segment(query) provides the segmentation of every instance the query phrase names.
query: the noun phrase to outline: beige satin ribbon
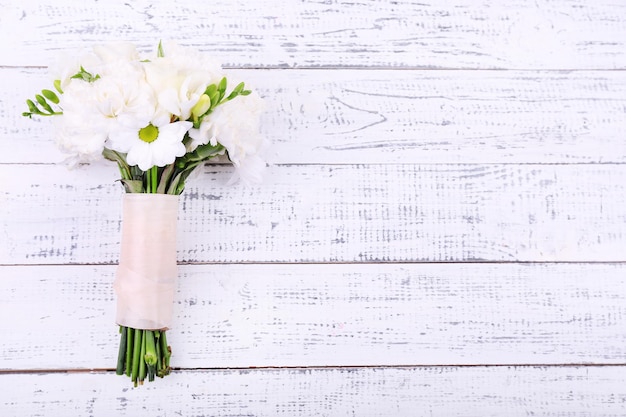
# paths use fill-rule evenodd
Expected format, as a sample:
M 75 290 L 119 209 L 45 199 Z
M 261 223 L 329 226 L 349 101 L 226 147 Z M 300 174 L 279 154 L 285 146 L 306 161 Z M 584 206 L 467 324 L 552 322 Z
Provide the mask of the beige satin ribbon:
M 117 324 L 138 329 L 157 330 L 170 329 L 173 311 L 173 301 L 176 288 L 177 276 L 176 251 L 176 227 L 178 208 L 178 195 L 132 193 L 123 195 L 123 208 L 121 250 L 119 264 L 113 286 L 117 296 L 117 311 L 116 320 Z

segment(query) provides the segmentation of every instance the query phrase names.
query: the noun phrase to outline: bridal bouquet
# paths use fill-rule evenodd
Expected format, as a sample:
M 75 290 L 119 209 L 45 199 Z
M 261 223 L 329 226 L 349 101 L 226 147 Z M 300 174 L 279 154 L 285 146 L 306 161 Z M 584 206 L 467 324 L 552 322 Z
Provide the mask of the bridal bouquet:
M 211 57 L 176 44 L 160 44 L 153 56 L 141 57 L 133 44 L 98 45 L 78 58 L 68 58 L 55 68 L 53 88 L 43 90 L 32 100 L 27 100 L 28 110 L 23 116 L 54 116 L 57 146 L 69 155 L 67 162 L 71 165 L 91 162 L 104 158 L 117 163 L 124 189 L 121 253 L 114 286 L 117 297 L 117 321 L 121 334 L 116 373 L 130 377 L 136 386 L 157 376 L 163 377 L 170 372 L 171 347 L 167 344 L 166 331 L 171 324 L 176 278 L 176 228 L 178 195 L 182 193 L 189 175 L 207 160 L 225 160 L 231 162 L 236 168 L 232 181 L 259 182 L 266 164 L 261 155 L 268 143 L 259 135 L 259 117 L 264 102 L 242 82 L 234 83 L 224 73 L 220 64 Z

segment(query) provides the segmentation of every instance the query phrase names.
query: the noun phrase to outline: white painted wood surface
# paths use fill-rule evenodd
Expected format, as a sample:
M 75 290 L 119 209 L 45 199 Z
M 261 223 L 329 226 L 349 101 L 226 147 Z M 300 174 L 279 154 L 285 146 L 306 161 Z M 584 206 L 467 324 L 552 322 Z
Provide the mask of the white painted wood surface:
M 172 374 L 167 389 L 154 385 L 132 390 L 112 374 L 92 373 L 3 375 L 0 380 L 4 387 L 11 383 L 14 388 L 2 397 L 6 399 L 4 411 L 12 415 L 46 417 L 52 415 L 98 416 L 103 415 L 129 416 L 146 415 L 173 416 L 281 416 L 298 417 L 321 416 L 460 416 L 520 416 L 617 417 L 623 415 L 626 394 L 622 369 L 613 367 L 458 367 L 339 369 L 226 370 L 192 371 Z
M 626 75 L 626 3 L 608 0 L 383 2 L 213 1 L 210 6 L 188 0 L 97 1 L 43 0 L 28 3 L 0 0 L 0 327 L 0 411 L 9 416 L 191 415 L 196 416 L 623 416 L 626 412 Z M 120 190 L 114 166 L 93 166 L 71 171 L 54 164 L 63 158 L 54 148 L 50 123 L 21 119 L 24 100 L 47 85 L 46 68 L 59 52 L 122 38 L 150 50 L 160 39 L 175 39 L 216 55 L 269 100 L 262 132 L 275 143 L 276 154 L 266 182 L 258 187 L 225 187 L 231 168 L 206 165 L 181 199 L 179 237 L 180 283 L 176 301 L 176 324 L 170 333 L 175 371 L 164 380 L 136 389 L 112 372 L 117 346 L 111 285 L 119 250 Z
M 626 264 L 494 264 L 486 263 L 406 264 L 244 265 L 181 265 L 173 329 L 167 333 L 174 350 L 172 362 L 179 368 L 200 368 L 348 366 L 551 364 L 623 364 L 626 353 L 626 334 L 622 333 L 626 311 Z M 18 324 L 12 321 L 0 323 L 4 349 L 1 366 L 29 370 L 110 368 L 116 359 L 115 345 L 119 338 L 114 325 L 114 295 L 111 287 L 115 266 L 61 266 L 0 267 L 0 271 L 10 292 L 0 296 L 2 306 L 22 318 Z M 50 346 L 40 342 L 57 338 L 66 342 Z M 79 351 L 74 347 L 83 345 L 91 348 Z
M 624 257 L 626 190 L 626 164 L 548 165 L 420 165 L 416 164 L 372 165 L 321 165 L 282 165 L 271 168 L 266 183 L 253 187 L 231 187 L 225 185 L 232 174 L 232 168 L 207 165 L 181 197 L 179 219 L 179 262 L 353 262 L 478 261 L 621 261 Z M 0 177 L 5 200 L 2 210 L 11 221 L 3 223 L 0 232 L 5 237 L 0 264 L 116 263 L 119 255 L 121 191 L 115 166 L 90 167 L 71 171 L 59 165 L 0 165 Z
M 73 49 L 100 42 L 127 39 L 149 50 L 165 35 L 221 56 L 227 65 L 241 67 L 378 67 L 544 69 L 625 69 L 626 63 L 626 4 L 619 0 L 497 1 L 486 0 L 400 1 L 348 1 L 215 0 L 209 7 L 196 0 L 157 1 L 39 0 L 34 4 L 2 0 L 3 19 L 0 28 L 0 56 L 11 66 L 40 66 L 51 60 L 59 49 Z

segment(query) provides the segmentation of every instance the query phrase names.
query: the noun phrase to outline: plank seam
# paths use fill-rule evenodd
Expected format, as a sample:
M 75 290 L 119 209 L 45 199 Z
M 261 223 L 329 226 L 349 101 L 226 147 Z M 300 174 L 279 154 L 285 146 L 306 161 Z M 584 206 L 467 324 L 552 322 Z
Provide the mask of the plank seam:
M 601 265 L 626 265 L 626 260 L 612 261 L 512 261 L 465 260 L 461 261 L 373 261 L 353 262 L 347 261 L 341 262 L 277 262 L 269 261 L 265 262 L 255 261 L 215 262 L 178 262 L 177 266 L 208 266 L 213 265 L 218 266 L 241 265 L 307 265 L 380 265 L 472 265 L 480 264 L 491 265 Z M 0 267 L 89 267 L 112 266 L 118 266 L 118 263 L 74 263 L 52 264 L 4 264 L 0 263 Z
M 565 363 L 561 364 L 547 363 L 543 363 L 521 364 L 517 363 L 505 364 L 426 364 L 404 365 L 358 365 L 336 366 L 271 366 L 249 367 L 205 367 L 181 368 L 173 367 L 172 371 L 194 372 L 195 371 L 253 371 L 298 370 L 306 371 L 315 370 L 354 370 L 363 369 L 376 370 L 399 369 L 432 368 L 567 368 L 613 368 L 626 367 L 626 362 L 609 364 L 601 363 Z M 0 370 L 0 375 L 33 374 L 40 374 L 47 373 L 52 374 L 73 373 L 77 374 L 92 373 L 115 373 L 115 368 L 92 368 L 88 369 L 40 369 L 18 370 Z

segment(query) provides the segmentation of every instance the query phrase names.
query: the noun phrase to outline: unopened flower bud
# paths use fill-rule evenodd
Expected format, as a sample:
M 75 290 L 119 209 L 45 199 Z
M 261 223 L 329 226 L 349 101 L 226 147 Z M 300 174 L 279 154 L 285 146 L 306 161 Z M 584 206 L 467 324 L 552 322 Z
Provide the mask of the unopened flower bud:
M 192 115 L 196 118 L 197 118 L 201 116 L 209 110 L 211 106 L 211 101 L 208 95 L 204 94 L 202 94 L 197 102 L 193 107 L 191 110 Z

